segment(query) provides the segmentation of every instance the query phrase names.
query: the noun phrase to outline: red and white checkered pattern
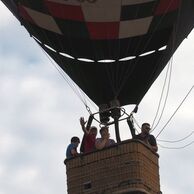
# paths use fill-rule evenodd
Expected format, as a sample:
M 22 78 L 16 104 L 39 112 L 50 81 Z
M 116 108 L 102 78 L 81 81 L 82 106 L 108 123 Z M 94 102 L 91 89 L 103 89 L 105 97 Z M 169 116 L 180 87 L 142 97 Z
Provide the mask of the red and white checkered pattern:
M 38 26 L 49 31 L 62 35 L 61 26 L 56 20 L 61 20 L 71 22 L 76 24 L 74 25 L 82 25 L 86 31 L 89 35 L 88 39 L 118 39 L 134 37 L 138 36 L 143 35 L 149 32 L 151 24 L 155 18 L 177 10 L 182 0 L 125 0 L 96 0 L 93 4 L 87 1 L 81 2 L 78 0 L 44 0 L 44 5 L 48 12 L 47 13 L 41 12 L 38 10 L 32 9 L 28 6 L 20 4 L 19 8 L 20 14 L 25 20 Z M 151 11 L 145 14 L 143 18 L 141 15 L 138 18 L 138 12 L 139 6 L 141 6 L 144 12 L 144 5 L 146 10 L 148 7 Z M 72 37 L 74 33 L 77 33 L 76 37 L 79 37 L 79 32 L 73 32 Z M 132 8 L 138 11 L 133 13 L 133 15 L 130 13 L 134 10 Z

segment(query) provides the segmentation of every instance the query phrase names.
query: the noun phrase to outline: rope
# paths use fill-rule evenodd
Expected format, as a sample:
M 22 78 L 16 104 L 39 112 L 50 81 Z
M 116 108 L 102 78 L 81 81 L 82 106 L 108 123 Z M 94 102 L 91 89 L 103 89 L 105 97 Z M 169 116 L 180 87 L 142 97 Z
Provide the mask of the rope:
M 164 146 L 160 144 L 158 144 L 161 148 L 170 149 L 178 149 L 176 150 L 181 149 L 183 149 L 193 144 L 194 142 L 194 141 L 191 142 L 183 146 L 177 147 L 170 147 Z
M 193 135 L 194 131 L 192 131 L 189 135 L 185 136 L 185 137 L 178 140 L 165 140 L 157 139 L 157 141 L 169 143 L 177 143 L 185 140 L 191 136 Z
M 170 122 L 176 113 L 182 105 L 189 95 L 193 89 L 194 88 L 194 84 L 189 91 L 179 105 L 170 118 L 160 131 L 156 137 L 156 138 L 162 133 L 165 128 Z
M 56 70 L 58 71 L 61 76 L 66 82 L 77 96 L 86 107 L 87 105 L 87 104 L 85 100 L 81 95 L 76 86 L 73 81 L 69 80 L 71 79 L 67 77 L 66 73 L 62 70 L 61 69 L 57 64 L 52 61 L 50 57 L 42 47 L 40 47 L 41 49 L 47 57 Z
M 160 98 L 159 103 L 157 110 L 152 126 L 152 132 L 154 131 L 160 122 L 161 119 L 164 112 L 164 110 L 166 106 L 167 101 L 169 93 L 171 79 L 172 67 L 172 58 L 170 62 L 171 63 L 169 63 L 165 78 L 165 79 L 162 90 Z M 167 89 L 166 96 L 165 98 L 163 107 L 161 113 L 157 122 L 155 126 L 154 125 L 154 124 L 159 113 L 160 105 L 161 107 L 161 102 L 163 98 L 164 90 L 165 88 L 168 75 L 168 73 L 170 70 Z

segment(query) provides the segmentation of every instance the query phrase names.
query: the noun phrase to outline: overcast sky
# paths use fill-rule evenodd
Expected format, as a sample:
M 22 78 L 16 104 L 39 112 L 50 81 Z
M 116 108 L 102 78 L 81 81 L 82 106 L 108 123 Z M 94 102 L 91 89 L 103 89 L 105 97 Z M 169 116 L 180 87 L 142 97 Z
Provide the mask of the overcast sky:
M 87 118 L 88 114 L 83 104 L 67 83 L 58 72 L 44 53 L 27 32 L 0 1 L 0 119 L 0 194 L 33 194 L 37 193 L 44 194 L 66 194 L 66 174 L 63 162 L 65 158 L 65 150 L 72 136 L 76 135 L 82 138 L 82 132 L 79 125 L 79 117 L 83 115 Z M 160 159 L 160 169 L 161 189 L 164 194 L 189 194 L 194 193 L 194 144 L 182 149 L 168 149 L 160 146 L 175 148 L 182 147 L 194 141 L 194 135 L 178 143 L 166 143 L 159 140 L 179 140 L 191 134 L 194 130 L 194 115 L 193 111 L 194 107 L 194 91 L 191 91 L 190 95 L 158 138 Z M 172 60 L 173 67 L 167 104 L 161 122 L 155 130 L 152 134 L 157 135 L 164 125 L 175 111 L 194 83 L 194 31 L 181 45 Z M 146 95 L 139 107 L 139 110 L 135 117 L 139 124 L 145 121 L 152 123 L 156 112 L 164 80 L 166 68 L 160 77 Z M 121 138 L 124 139 L 130 138 L 128 129 L 124 122 L 121 125 Z M 111 136 L 115 138 L 114 131 L 111 129 Z M 132 108 L 126 107 L 129 114 Z

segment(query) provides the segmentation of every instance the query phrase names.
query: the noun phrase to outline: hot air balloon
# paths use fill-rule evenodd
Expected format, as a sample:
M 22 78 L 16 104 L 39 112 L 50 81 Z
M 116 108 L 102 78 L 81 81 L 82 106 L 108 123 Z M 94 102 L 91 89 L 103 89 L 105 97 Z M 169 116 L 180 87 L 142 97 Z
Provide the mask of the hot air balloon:
M 1 0 L 10 10 L 27 30 L 34 39 L 87 95 L 102 111 L 100 112 L 101 116 L 109 117 L 113 113 L 114 122 L 116 125 L 117 141 L 120 142 L 118 130 L 118 120 L 120 116 L 120 111 L 119 107 L 130 104 L 139 105 L 144 96 L 166 65 L 169 60 L 181 43 L 188 35 L 194 27 L 194 4 L 193 0 Z M 84 185 L 85 190 L 92 188 L 92 183 L 87 181 Z M 128 181 L 120 184 L 126 186 L 132 184 Z M 69 164 L 69 168 L 73 168 L 73 164 Z M 148 193 L 156 193 L 155 190 Z M 139 190 L 138 193 L 144 193 Z M 108 120 L 104 123 L 108 124 Z M 110 114 L 109 110 L 113 111 Z M 159 193 L 159 188 L 156 192 Z

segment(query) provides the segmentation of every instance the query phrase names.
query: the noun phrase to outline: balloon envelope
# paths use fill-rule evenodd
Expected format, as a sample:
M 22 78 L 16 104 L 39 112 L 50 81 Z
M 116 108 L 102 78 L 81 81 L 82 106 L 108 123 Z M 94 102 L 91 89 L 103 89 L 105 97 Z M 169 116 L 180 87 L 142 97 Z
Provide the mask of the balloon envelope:
M 1 0 L 25 27 L 38 43 L 57 63 L 71 78 L 97 105 L 106 104 L 115 99 L 119 100 L 121 105 L 132 104 L 139 104 L 143 97 L 165 66 L 179 45 L 190 32 L 194 25 L 194 0 L 96 0 Z

